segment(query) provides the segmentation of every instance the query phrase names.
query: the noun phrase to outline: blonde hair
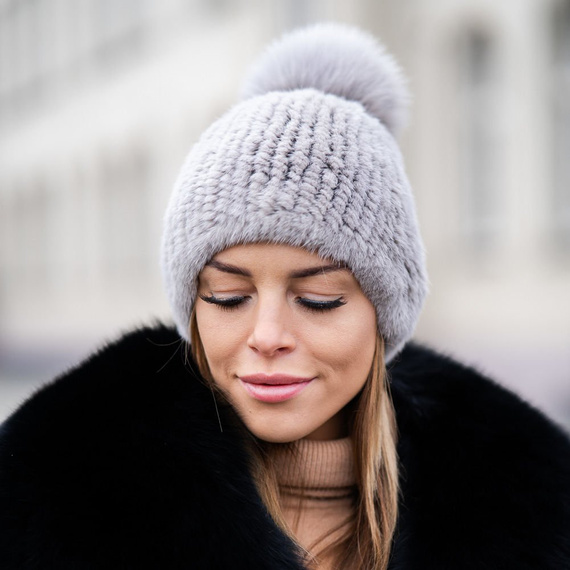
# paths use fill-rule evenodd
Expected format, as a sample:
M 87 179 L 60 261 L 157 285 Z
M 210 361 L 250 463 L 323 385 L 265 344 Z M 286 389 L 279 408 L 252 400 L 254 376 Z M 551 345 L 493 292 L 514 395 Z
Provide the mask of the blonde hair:
M 384 360 L 384 342 L 378 334 L 372 365 L 366 382 L 354 405 L 350 430 L 354 448 L 358 495 L 356 505 L 356 514 L 341 537 L 316 555 L 312 555 L 299 546 L 299 550 L 305 553 L 309 565 L 317 564 L 319 558 L 334 557 L 335 567 L 351 570 L 386 570 L 398 513 L 398 461 L 396 449 L 397 431 L 395 417 Z M 277 474 L 274 467 L 274 454 L 280 444 L 272 444 L 255 439 L 249 449 L 253 474 L 260 495 L 268 511 L 278 526 L 296 543 L 295 536 L 284 519 L 281 508 Z M 192 311 L 190 327 L 191 352 L 201 374 L 211 388 L 215 388 L 197 326 L 195 311 Z

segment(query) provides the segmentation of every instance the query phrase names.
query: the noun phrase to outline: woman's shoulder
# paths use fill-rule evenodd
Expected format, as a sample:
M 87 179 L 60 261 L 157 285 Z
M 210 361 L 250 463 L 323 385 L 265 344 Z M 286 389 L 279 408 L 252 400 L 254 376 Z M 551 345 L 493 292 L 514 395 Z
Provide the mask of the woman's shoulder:
M 467 567 L 453 564 L 469 550 L 484 567 L 503 568 L 570 568 L 570 442 L 566 433 L 543 414 L 514 394 L 474 369 L 419 345 L 409 344 L 390 367 L 391 389 L 397 413 L 399 433 L 399 453 L 401 460 L 402 505 L 400 521 L 401 540 L 396 543 L 395 556 L 432 556 L 436 551 L 440 567 Z M 397 547 L 410 541 L 415 546 L 405 552 Z
M 504 439 L 510 437 L 517 441 L 527 434 L 530 444 L 534 441 L 546 450 L 544 437 L 551 439 L 554 446 L 559 445 L 566 449 L 569 444 L 568 434 L 545 415 L 522 398 L 475 368 L 464 364 L 447 355 L 416 343 L 409 343 L 404 349 L 390 364 L 388 368 L 391 390 L 396 409 L 400 431 L 411 432 L 428 429 L 447 431 L 450 426 L 456 426 L 447 437 L 471 436 L 482 442 L 489 433 L 495 438 L 500 433 Z
M 44 385 L 27 399 L 0 427 L 2 442 L 17 437 L 26 440 L 53 440 L 53 444 L 72 436 L 101 438 L 117 436 L 128 426 L 144 420 L 165 428 L 172 411 L 173 402 L 195 407 L 194 414 L 206 413 L 202 402 L 206 400 L 208 392 L 202 383 L 198 382 L 185 352 L 185 344 L 172 328 L 159 324 L 154 326 L 136 329 L 104 345 L 78 364 Z

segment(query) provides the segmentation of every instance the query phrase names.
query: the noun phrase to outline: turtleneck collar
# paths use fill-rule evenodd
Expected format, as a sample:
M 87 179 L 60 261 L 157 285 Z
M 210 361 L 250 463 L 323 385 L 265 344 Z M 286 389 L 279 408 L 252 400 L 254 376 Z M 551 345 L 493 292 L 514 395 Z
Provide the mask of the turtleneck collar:
M 330 500 L 346 498 L 354 493 L 356 482 L 354 467 L 353 448 L 351 439 L 347 437 L 338 440 L 320 441 L 303 439 L 294 443 L 287 449 L 277 455 L 276 462 L 276 471 L 282 495 L 302 495 L 307 499 Z

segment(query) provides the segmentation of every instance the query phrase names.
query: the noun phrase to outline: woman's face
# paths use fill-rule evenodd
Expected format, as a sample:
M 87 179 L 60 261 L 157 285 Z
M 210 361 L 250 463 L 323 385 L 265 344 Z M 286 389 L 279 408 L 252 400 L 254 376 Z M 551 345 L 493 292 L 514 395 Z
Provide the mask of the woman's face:
M 224 392 L 250 431 L 260 439 L 271 442 L 288 442 L 307 437 L 313 439 L 334 439 L 346 435 L 346 419 L 342 411 L 363 387 L 371 367 L 376 341 L 376 312 L 351 272 L 301 248 L 271 244 L 249 244 L 232 247 L 216 255 L 200 274 L 196 310 L 197 325 L 211 373 L 217 386 Z

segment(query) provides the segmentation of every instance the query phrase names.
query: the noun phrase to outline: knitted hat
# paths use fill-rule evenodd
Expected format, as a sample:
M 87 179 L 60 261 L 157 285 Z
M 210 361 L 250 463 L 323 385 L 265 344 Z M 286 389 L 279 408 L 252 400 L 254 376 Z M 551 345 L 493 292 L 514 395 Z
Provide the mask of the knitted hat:
M 254 68 L 244 86 L 245 99 L 212 124 L 190 151 L 177 181 L 166 214 L 162 251 L 162 267 L 167 292 L 179 333 L 188 340 L 189 321 L 196 294 L 198 273 L 215 254 L 236 244 L 270 242 L 303 247 L 325 258 L 348 265 L 364 292 L 376 309 L 378 326 L 386 344 L 386 361 L 390 360 L 412 335 L 428 287 L 423 248 L 417 225 L 413 199 L 394 133 L 402 126 L 407 105 L 405 82 L 396 63 L 369 34 L 338 24 L 316 25 L 290 33 L 270 46 Z

